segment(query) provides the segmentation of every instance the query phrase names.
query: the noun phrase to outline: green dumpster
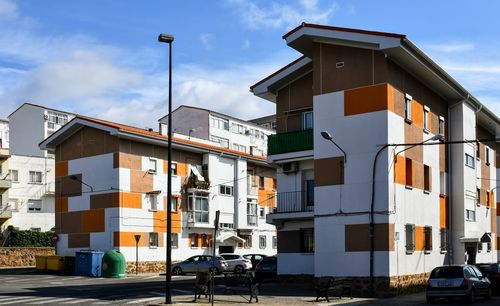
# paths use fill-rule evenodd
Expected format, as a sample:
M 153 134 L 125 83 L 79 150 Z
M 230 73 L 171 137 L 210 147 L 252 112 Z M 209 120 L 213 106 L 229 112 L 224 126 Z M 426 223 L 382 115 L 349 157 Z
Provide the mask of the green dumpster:
M 110 250 L 103 255 L 102 262 L 102 276 L 109 278 L 121 278 L 125 277 L 126 265 L 125 258 L 121 252 L 116 250 Z

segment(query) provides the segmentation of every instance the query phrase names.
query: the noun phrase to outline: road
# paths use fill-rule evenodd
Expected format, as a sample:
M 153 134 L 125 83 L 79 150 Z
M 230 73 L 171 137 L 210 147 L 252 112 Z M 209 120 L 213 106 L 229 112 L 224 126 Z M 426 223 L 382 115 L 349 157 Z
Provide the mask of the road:
M 165 277 L 160 275 L 146 275 L 132 276 L 121 279 L 93 278 L 86 277 L 43 274 L 35 273 L 33 269 L 21 270 L 17 269 L 13 272 L 9 270 L 0 270 L 0 305 L 141 305 L 156 304 L 164 302 L 165 288 Z M 316 304 L 314 292 L 311 287 L 307 288 L 303 285 L 291 284 L 263 283 L 258 305 L 330 305 L 324 301 Z M 331 304 L 370 305 L 381 305 L 385 306 L 400 305 L 425 305 L 425 294 L 414 294 L 388 299 L 376 299 L 356 298 L 352 300 L 348 299 L 331 299 Z M 176 304 L 192 305 L 194 276 L 173 276 L 172 293 Z M 215 304 L 229 305 L 247 303 L 246 297 L 238 295 L 224 295 L 222 289 L 217 286 Z M 500 297 L 496 296 L 490 301 L 479 301 L 476 305 L 500 305 Z M 457 305 L 457 301 L 442 304 L 445 305 Z M 208 299 L 202 299 L 200 304 L 208 304 Z M 220 284 L 224 279 L 218 278 L 216 283 Z

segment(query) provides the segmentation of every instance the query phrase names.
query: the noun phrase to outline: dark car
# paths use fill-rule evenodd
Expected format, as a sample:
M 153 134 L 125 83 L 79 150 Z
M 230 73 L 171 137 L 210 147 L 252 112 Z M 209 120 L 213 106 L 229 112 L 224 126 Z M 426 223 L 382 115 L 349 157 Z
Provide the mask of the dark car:
M 275 279 L 277 275 L 277 257 L 275 256 L 268 256 L 258 263 L 255 270 L 255 275 L 258 280 L 266 279 L 267 278 L 271 278 Z
M 428 303 L 433 303 L 436 299 L 445 298 L 465 298 L 471 303 L 475 302 L 476 297 L 481 296 L 487 299 L 491 298 L 491 293 L 490 282 L 475 266 L 469 265 L 452 265 L 448 266 L 441 266 L 432 270 L 427 284 L 426 297 Z
M 246 254 L 248 255 L 243 255 L 244 258 L 250 260 L 252 265 L 252 270 L 255 270 L 256 267 L 259 262 L 263 260 L 263 259 L 268 256 L 261 254 Z
M 498 294 L 500 294 L 500 264 L 498 263 L 486 263 L 484 264 L 476 264 L 476 266 L 482 273 L 485 276 L 490 280 L 493 293 Z

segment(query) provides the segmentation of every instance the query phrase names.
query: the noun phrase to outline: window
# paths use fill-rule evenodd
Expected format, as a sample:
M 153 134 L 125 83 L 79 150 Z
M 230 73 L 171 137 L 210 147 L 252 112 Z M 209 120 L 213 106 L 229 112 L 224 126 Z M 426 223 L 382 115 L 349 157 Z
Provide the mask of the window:
M 68 122 L 68 115 L 62 113 L 50 111 L 48 111 L 48 128 L 51 129 L 57 129 Z
M 156 173 L 157 171 L 157 161 L 154 159 L 149 159 L 149 167 L 148 172 L 152 173 Z
M 314 180 L 306 180 L 306 195 L 305 193 L 306 199 L 306 205 L 309 206 L 314 206 L 314 189 L 315 185 Z
M 313 112 L 311 111 L 307 112 L 303 112 L 302 115 L 302 129 L 305 130 L 309 129 L 313 129 Z
M 490 165 L 490 151 L 488 147 L 486 147 L 485 150 L 485 161 L 486 165 Z
M 221 228 L 232 229 L 234 228 L 234 224 L 230 223 L 220 223 L 219 226 Z
M 210 140 L 216 143 L 220 144 L 221 147 L 225 148 L 229 148 L 229 143 L 228 139 L 220 137 L 214 136 L 210 136 Z
M 245 135 L 247 130 L 246 127 L 240 124 L 233 123 L 232 126 L 232 132 L 240 134 Z
M 479 142 L 476 142 L 476 158 L 479 159 L 480 159 L 481 153 L 481 146 Z
M 409 121 L 411 121 L 411 116 L 412 111 L 411 113 L 412 104 L 412 98 L 410 95 L 406 94 L 405 97 L 405 119 Z
M 478 188 L 476 188 L 476 205 L 479 206 L 480 206 L 481 200 L 481 190 Z
M 171 233 L 171 244 L 172 248 L 178 248 L 178 234 L 176 233 Z
M 229 131 L 229 122 L 228 120 L 215 117 L 210 117 L 210 126 L 216 128 Z
M 415 250 L 415 225 L 413 224 L 407 224 L 405 225 L 406 239 L 406 252 L 409 253 L 413 253 Z
M 314 230 L 313 228 L 310 228 L 306 229 L 301 229 L 300 233 L 301 235 L 301 252 L 304 253 L 313 253 L 314 251 Z
M 28 212 L 36 212 L 41 211 L 42 205 L 42 201 L 40 200 L 36 200 L 30 199 L 27 204 L 28 210 Z
M 252 246 L 252 236 L 250 235 L 239 235 L 239 237 L 245 240 L 244 245 L 245 248 L 251 248 Z M 241 247 L 241 244 L 240 245 Z
M 201 246 L 202 248 L 206 248 L 209 247 L 209 239 L 210 241 L 209 235 L 205 234 L 202 234 L 201 237 Z
M 466 209 L 466 221 L 470 221 L 475 222 L 476 220 L 476 215 L 474 210 L 472 210 Z
M 237 144 L 235 143 L 232 144 L 232 149 L 238 151 L 246 153 L 247 151 L 246 146 Z
M 470 155 L 466 153 L 465 154 L 465 165 L 466 165 L 472 168 L 475 168 L 475 163 L 474 158 Z
M 197 248 L 198 246 L 198 234 L 196 233 L 193 233 L 189 234 L 190 247 L 193 248 Z
M 260 156 L 264 156 L 264 152 L 263 150 L 258 148 L 254 146 L 251 146 L 251 154 L 254 155 Z
M 444 117 L 440 116 L 439 119 L 439 125 L 438 129 L 439 129 L 438 133 L 442 135 L 445 135 L 445 124 Z
M 18 170 L 9 170 L 9 176 L 11 181 L 14 182 L 18 182 Z
M 444 171 L 440 171 L 440 194 L 445 195 L 447 195 L 447 177 L 445 172 Z
M 490 197 L 490 193 L 488 190 L 486 193 L 486 206 L 489 208 L 491 206 L 490 199 L 491 201 Z
M 260 236 L 259 237 L 259 248 L 261 249 L 265 249 L 266 247 L 267 241 L 267 237 L 262 235 Z
M 274 236 L 272 238 L 272 247 L 273 249 L 277 249 L 277 238 L 278 237 Z
M 247 201 L 247 224 L 250 226 L 256 226 L 257 224 L 257 200 L 255 199 L 248 198 Z
M 36 171 L 29 171 L 29 183 L 42 183 L 42 172 Z
M 150 232 L 149 235 L 149 247 L 152 248 L 157 248 L 158 246 L 158 233 L 156 232 Z
M 265 178 L 263 176 L 259 176 L 259 188 L 264 188 L 265 186 Z
M 273 190 L 276 190 L 277 188 L 277 179 L 275 178 L 273 178 Z
M 406 170 L 405 185 L 408 186 L 413 186 L 413 162 L 411 159 L 407 158 L 405 160 L 406 166 Z
M 173 212 L 177 212 L 177 199 L 173 197 L 171 199 L 171 211 Z
M 208 197 L 201 193 L 191 193 L 189 196 L 188 206 L 188 210 L 190 215 L 189 217 L 193 222 L 202 223 L 209 223 L 209 208 Z
M 431 169 L 428 165 L 424 165 L 424 190 L 427 191 L 431 191 Z
M 441 228 L 440 231 L 440 251 L 442 252 L 446 252 L 447 250 L 448 243 L 447 240 L 447 229 L 445 228 Z
M 432 227 L 430 226 L 425 226 L 424 229 L 424 251 L 425 249 L 426 253 L 430 253 L 431 250 L 432 252 Z
M 261 207 L 259 210 L 259 218 L 261 219 L 265 219 L 265 207 Z
M 492 248 L 492 243 L 491 242 L 487 242 L 487 252 L 491 252 Z
M 157 210 L 157 194 L 149 193 L 151 194 L 147 194 L 147 199 L 149 203 L 150 210 Z
M 423 116 L 423 129 L 426 131 L 430 130 L 429 129 L 429 107 L 428 109 L 425 105 L 424 107 Z
M 483 248 L 483 243 L 481 242 L 479 242 L 477 246 L 477 252 L 480 253 L 482 252 Z
M 233 195 L 233 186 L 221 185 L 220 186 L 220 195 L 224 195 L 231 196 Z
M 177 163 L 172 163 L 171 168 L 171 174 L 174 176 L 178 175 L 177 174 Z

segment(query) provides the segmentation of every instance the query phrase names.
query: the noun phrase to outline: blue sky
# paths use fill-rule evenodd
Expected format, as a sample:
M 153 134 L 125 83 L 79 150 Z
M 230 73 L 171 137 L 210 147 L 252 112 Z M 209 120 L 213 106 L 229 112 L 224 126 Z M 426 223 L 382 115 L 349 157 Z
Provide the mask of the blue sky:
M 308 22 L 406 34 L 408 38 L 437 62 L 495 113 L 500 114 L 500 22 L 496 15 L 500 9 L 500 1 L 382 1 L 359 0 L 343 1 L 311 0 L 265 1 L 225 0 L 215 1 L 105 0 L 67 1 L 45 0 L 0 0 L 0 117 L 5 117 L 23 102 L 31 102 L 69 111 L 144 127 L 156 127 L 156 120 L 166 113 L 167 79 L 167 45 L 157 43 L 157 36 L 161 32 L 174 34 L 174 106 L 186 104 L 209 108 L 245 119 L 271 114 L 275 105 L 249 94 L 249 86 L 299 56 L 295 51 L 287 47 L 281 36 L 304 21 Z

